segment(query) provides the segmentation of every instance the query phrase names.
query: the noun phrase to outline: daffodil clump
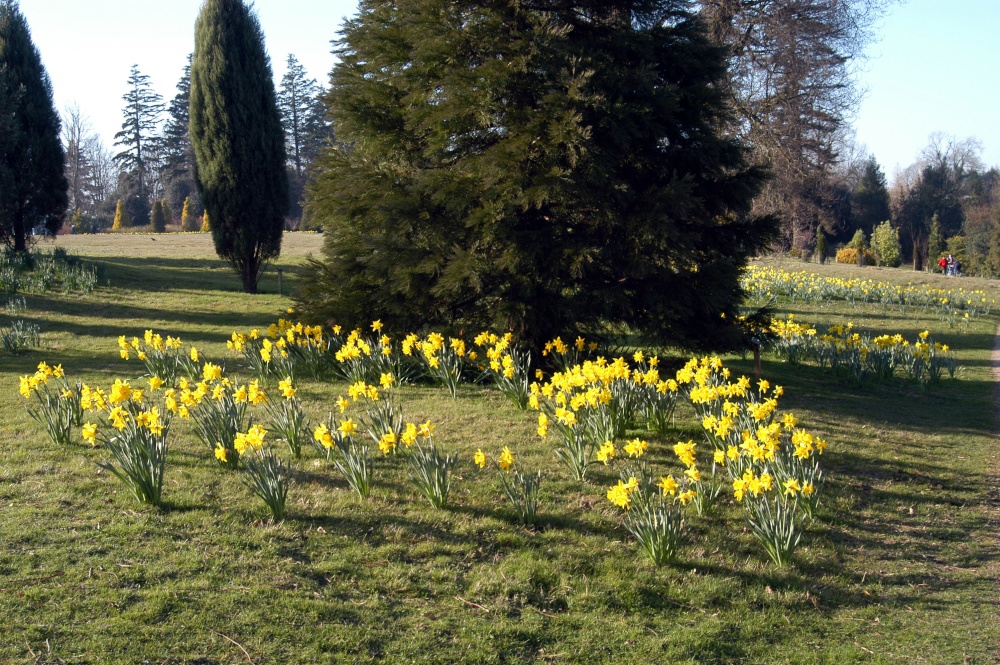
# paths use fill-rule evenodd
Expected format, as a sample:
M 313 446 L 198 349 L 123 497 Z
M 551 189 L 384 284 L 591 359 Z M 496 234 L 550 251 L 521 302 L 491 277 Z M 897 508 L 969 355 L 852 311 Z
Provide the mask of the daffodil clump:
M 561 372 L 556 372 L 545 384 L 533 383 L 529 390 L 529 406 L 539 411 L 537 434 L 544 438 L 553 427 L 559 435 L 561 444 L 556 453 L 577 479 L 583 480 L 588 466 L 593 463 L 601 446 L 606 442 L 621 438 L 627 429 L 634 425 L 641 414 L 652 429 L 661 431 L 667 427 L 675 407 L 678 385 L 675 379 L 661 377 L 656 356 L 648 358 L 640 351 L 633 356 L 635 367 L 621 357 L 609 362 L 603 358 L 572 366 Z
M 352 489 L 363 499 L 369 497 L 372 487 L 374 468 L 372 445 L 365 440 L 358 440 L 354 435 L 357 430 L 357 423 L 350 417 L 341 419 L 337 422 L 332 412 L 326 423 L 321 423 L 315 427 L 313 434 L 314 444 L 320 452 L 344 477 Z
M 767 302 L 778 296 L 786 297 L 793 302 L 821 303 L 832 300 L 843 300 L 854 306 L 861 304 L 877 304 L 884 310 L 890 307 L 899 307 L 901 311 L 912 308 L 935 312 L 947 318 L 959 312 L 971 319 L 988 315 L 995 303 L 983 290 L 949 289 L 937 289 L 911 284 L 901 286 L 887 282 L 879 282 L 869 279 L 848 279 L 825 277 L 806 271 L 790 272 L 770 267 L 751 266 L 744 275 L 741 284 L 750 301 Z
M 516 461 L 514 455 L 508 446 L 504 446 L 499 455 L 493 462 L 501 482 L 505 496 L 513 507 L 519 521 L 524 524 L 532 524 L 536 521 L 538 502 L 538 495 L 543 473 L 539 469 L 532 473 L 524 471 Z M 482 470 L 490 461 L 487 455 L 480 449 L 474 454 L 473 461 Z
M 520 409 L 524 410 L 528 407 L 531 356 L 529 351 L 516 344 L 511 333 L 501 336 L 484 330 L 474 340 L 474 344 L 482 350 L 486 361 L 482 366 L 483 375 L 488 377 L 501 393 Z M 469 354 L 471 360 L 475 361 L 476 357 L 473 352 Z
M 609 440 L 602 445 L 599 454 L 600 461 L 607 465 L 614 464 L 618 469 L 619 480 L 606 491 L 606 498 L 624 512 L 624 525 L 657 567 L 675 558 L 682 538 L 682 525 L 681 507 L 689 504 L 699 498 L 688 477 L 682 477 L 679 482 L 673 475 L 661 476 L 657 483 L 644 459 L 649 447 L 648 441 L 637 438 L 628 441 L 619 447 Z
M 163 406 L 162 380 L 151 380 L 147 389 L 134 386 L 127 380 L 116 379 L 108 391 L 85 385 L 81 386 L 81 405 L 97 422 L 88 421 L 82 425 L 82 438 L 95 446 L 100 442 L 101 446 L 111 454 L 111 459 L 96 463 L 101 467 L 112 473 L 128 487 L 139 502 L 160 505 L 168 447 L 168 434 L 173 413 Z
M 227 348 L 242 355 L 245 368 L 261 383 L 265 383 L 272 377 L 295 377 L 297 364 L 295 356 L 291 355 L 289 344 L 276 325 L 272 323 L 267 334 L 261 334 L 260 329 L 251 329 L 248 334 L 233 332 L 227 343 Z
M 457 397 L 457 387 L 462 377 L 463 366 L 467 356 L 466 343 L 461 339 L 452 337 L 447 340 L 440 333 L 432 332 L 422 339 L 412 333 L 402 341 L 402 351 L 405 356 L 415 356 L 423 365 L 426 373 L 436 384 L 447 388 L 453 399 Z M 474 355 L 471 359 L 476 360 Z
M 413 374 L 416 363 L 411 358 L 404 359 L 391 338 L 383 332 L 383 325 L 379 319 L 370 323 L 371 334 L 365 335 L 361 329 L 353 329 L 340 344 L 331 345 L 331 349 L 335 349 L 333 366 L 336 374 L 352 383 L 375 383 L 383 374 L 391 374 L 400 380 Z M 340 326 L 333 326 L 334 340 L 339 342 L 341 330 Z
M 236 444 L 238 434 L 246 433 L 252 424 L 251 406 L 261 405 L 267 401 L 267 396 L 256 379 L 244 384 L 238 384 L 223 374 L 222 367 L 207 361 L 202 367 L 201 380 L 194 384 L 182 378 L 177 389 L 169 389 L 166 394 L 166 407 L 183 418 L 190 418 L 195 434 L 210 451 L 221 466 L 233 469 L 238 469 L 241 451 Z
M 287 495 L 290 484 L 290 474 L 288 466 L 266 444 L 267 431 L 261 425 L 253 425 L 245 432 L 238 432 L 233 445 L 243 461 L 243 471 L 240 477 L 241 482 L 266 505 L 274 521 L 284 518 Z
M 774 349 L 789 361 L 797 363 L 808 359 L 815 360 L 822 367 L 828 366 L 835 372 L 843 375 L 854 384 L 861 387 L 870 375 L 882 380 L 890 380 L 902 371 L 903 375 L 923 386 L 939 381 L 945 373 L 954 378 L 957 368 L 957 360 L 950 346 L 932 341 L 929 331 L 922 331 L 914 341 L 907 340 L 900 334 L 885 334 L 873 336 L 855 331 L 852 323 L 830 326 L 825 333 L 819 334 L 815 327 L 800 323 L 789 316 L 788 320 L 773 319 L 769 328 L 775 338 Z
M 268 426 L 277 437 L 285 442 L 291 454 L 297 459 L 301 458 L 303 445 L 308 438 L 308 422 L 300 401 L 296 396 L 296 390 L 290 376 L 278 382 L 278 391 L 283 399 L 279 400 L 265 400 L 264 405 Z
M 50 440 L 57 445 L 67 445 L 71 442 L 73 425 L 81 425 L 82 411 L 80 400 L 80 385 L 69 385 L 61 365 L 52 366 L 43 361 L 38 364 L 35 374 L 21 376 L 19 382 L 19 393 L 27 400 L 26 409 L 30 416 L 44 428 Z
M 427 421 L 418 428 L 410 423 L 403 435 L 403 441 L 407 454 L 408 470 L 411 481 L 418 490 L 435 508 L 442 509 L 446 507 L 450 491 L 450 471 L 458 461 L 458 455 L 443 452 L 432 440 L 433 426 Z
M 751 531 L 778 565 L 786 564 L 800 539 L 802 521 L 815 510 L 823 477 L 818 458 L 827 447 L 825 441 L 798 427 L 797 418 L 789 412 L 778 418 L 778 401 L 784 390 L 761 379 L 755 388 L 745 376 L 732 382 L 729 372 L 717 358 L 693 359 L 678 372 L 678 379 L 689 393 L 691 401 L 700 416 L 705 436 L 712 449 L 712 475 L 719 468 L 725 469 L 736 502 L 742 505 Z M 697 469 L 696 445 L 691 441 L 675 445 L 675 453 L 688 470 Z
M 169 388 L 174 386 L 181 377 L 193 378 L 197 376 L 200 368 L 198 351 L 193 345 L 185 352 L 181 338 L 169 336 L 164 337 L 152 330 L 146 330 L 142 339 L 134 336 L 129 342 L 124 334 L 118 338 L 119 353 L 121 358 L 125 360 L 135 357 L 144 363 L 147 369 L 148 376 L 160 378 Z

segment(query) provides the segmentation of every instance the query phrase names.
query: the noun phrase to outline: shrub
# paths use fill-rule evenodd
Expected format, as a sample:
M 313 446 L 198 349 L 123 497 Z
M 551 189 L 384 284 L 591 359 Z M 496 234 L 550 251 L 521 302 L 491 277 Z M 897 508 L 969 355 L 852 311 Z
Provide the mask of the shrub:
M 893 228 L 888 220 L 880 224 L 873 230 L 871 242 L 872 249 L 879 265 L 894 267 L 900 265 L 901 255 L 901 248 L 899 237 L 898 230 Z
M 846 247 L 837 251 L 836 256 L 836 263 L 857 264 L 858 262 L 858 250 L 851 247 Z M 874 263 L 875 258 L 871 251 L 867 248 L 863 250 L 864 254 L 864 259 L 866 263 Z

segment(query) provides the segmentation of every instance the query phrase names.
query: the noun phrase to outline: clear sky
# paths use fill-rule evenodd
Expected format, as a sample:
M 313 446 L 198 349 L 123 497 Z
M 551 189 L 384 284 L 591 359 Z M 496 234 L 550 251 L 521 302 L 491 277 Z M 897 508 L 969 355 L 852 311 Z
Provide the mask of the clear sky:
M 869 49 L 870 58 L 861 74 L 861 83 L 869 90 L 856 118 L 857 137 L 879 161 L 890 179 L 896 166 L 904 168 L 915 160 L 933 132 L 941 132 L 962 139 L 973 136 L 983 142 L 983 162 L 988 166 L 1000 166 L 1000 39 L 1000 0 L 908 0 L 904 4 L 895 6 L 882 22 L 879 41 Z
M 1000 86 L 995 75 L 1000 68 L 1000 0 L 909 0 L 892 8 L 879 27 L 880 40 L 869 49 L 870 58 L 860 73 L 860 83 L 869 91 L 854 120 L 858 139 L 875 155 L 891 179 L 894 169 L 913 163 L 932 132 L 943 132 L 961 139 L 974 135 L 983 142 L 985 164 L 1000 166 Z M 167 102 L 174 96 L 187 54 L 193 49 L 193 26 L 202 0 L 19 0 L 52 81 L 58 109 L 76 102 L 108 145 L 121 125 L 122 99 L 131 65 L 136 63 Z M 255 0 L 277 81 L 281 79 L 288 54 L 293 52 L 312 77 L 325 84 L 334 60 L 329 48 L 344 19 L 357 11 L 357 0 Z

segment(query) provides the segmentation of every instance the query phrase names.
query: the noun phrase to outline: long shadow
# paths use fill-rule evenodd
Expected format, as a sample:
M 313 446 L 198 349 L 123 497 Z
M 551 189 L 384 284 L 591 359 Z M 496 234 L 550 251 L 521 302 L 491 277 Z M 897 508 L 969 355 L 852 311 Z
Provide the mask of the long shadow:
M 126 257 L 102 257 L 89 260 L 101 270 L 112 286 L 126 284 L 132 289 L 145 292 L 181 291 L 188 290 L 197 291 L 242 292 L 242 286 L 239 279 L 228 262 L 217 259 L 194 259 L 163 257 L 130 258 Z M 278 293 L 278 278 L 276 269 L 282 269 L 282 290 L 284 294 L 290 293 L 298 276 L 305 269 L 301 265 L 283 262 L 279 261 L 267 267 L 261 275 L 257 289 L 262 293 Z

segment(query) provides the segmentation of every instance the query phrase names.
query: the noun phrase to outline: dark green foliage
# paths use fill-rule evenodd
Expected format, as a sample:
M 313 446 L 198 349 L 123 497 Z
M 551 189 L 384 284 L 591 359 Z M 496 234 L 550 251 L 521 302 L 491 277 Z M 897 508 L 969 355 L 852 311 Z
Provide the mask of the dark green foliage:
M 851 197 L 851 216 L 854 228 L 863 230 L 869 237 L 877 225 L 890 218 L 889 197 L 885 175 L 874 156 L 871 156 L 865 164 L 861 175 Z
M 394 3 L 363 2 L 360 15 L 346 24 L 327 99 L 338 143 L 324 154 L 307 206 L 328 230 L 323 262 L 312 262 L 312 272 L 298 296 L 299 311 L 318 321 L 334 320 L 350 324 L 378 317 L 397 330 L 431 325 L 471 331 L 485 326 L 534 339 L 605 324 L 624 325 L 658 340 L 704 347 L 732 342 L 725 322 L 734 320 L 740 298 L 737 280 L 743 265 L 774 238 L 775 219 L 750 217 L 750 202 L 765 180 L 763 171 L 747 166 L 745 147 L 723 134 L 729 104 L 720 84 L 725 74 L 723 51 L 708 41 L 702 25 L 680 2 L 464 2 L 410 0 Z
M 930 222 L 927 243 L 927 259 L 930 264 L 935 265 L 939 258 L 944 255 L 945 249 L 945 242 L 937 213 L 932 216 Z
M 818 259 L 818 263 L 824 264 L 828 253 L 828 245 L 826 236 L 822 229 L 818 228 L 816 234 L 815 253 Z
M 189 54 L 182 76 L 177 85 L 177 93 L 168 105 L 167 112 L 168 118 L 164 126 L 162 138 L 163 158 L 163 168 L 162 177 L 164 185 L 165 201 L 175 208 L 180 209 L 185 199 L 197 190 L 194 180 L 194 155 L 189 136 L 190 70 L 193 54 Z
M 277 107 L 270 63 L 264 47 L 262 30 L 256 17 L 241 0 L 206 0 L 196 24 L 195 48 L 191 69 L 190 137 L 195 156 L 195 176 L 206 212 L 212 217 L 211 230 L 217 254 L 232 263 L 247 293 L 256 293 L 260 273 L 268 261 L 279 255 L 285 214 L 288 203 L 288 183 L 285 171 L 284 136 Z
M 155 200 L 152 205 L 151 214 L 151 225 L 153 232 L 160 233 L 165 231 L 166 222 L 163 210 L 162 202 L 159 200 Z
M 320 98 L 322 90 L 315 79 L 307 78 L 307 71 L 297 60 L 293 54 L 289 54 L 287 62 L 287 72 L 282 78 L 278 92 L 278 103 L 286 139 L 286 149 L 289 165 L 294 168 L 296 177 L 301 178 L 304 171 L 320 152 L 327 130 L 325 119 L 325 106 Z
M 26 21 L 14 0 L 0 0 L 0 241 L 15 251 L 25 251 L 30 241 L 32 229 L 39 226 L 54 234 L 62 225 L 68 204 L 67 183 L 64 173 L 64 156 L 60 136 L 60 118 L 54 107 L 51 84 L 30 35 Z

